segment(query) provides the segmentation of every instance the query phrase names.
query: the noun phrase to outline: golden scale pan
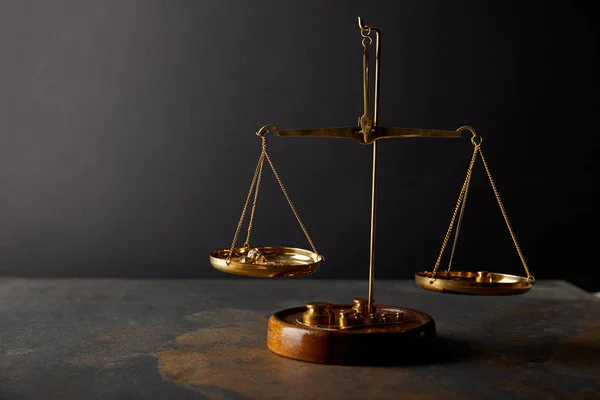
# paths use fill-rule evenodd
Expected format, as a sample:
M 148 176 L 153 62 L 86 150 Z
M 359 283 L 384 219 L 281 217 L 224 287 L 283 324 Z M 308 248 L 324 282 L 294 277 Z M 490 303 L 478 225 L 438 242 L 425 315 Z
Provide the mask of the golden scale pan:
M 474 147 L 473 153 L 461 191 L 437 260 L 432 271 L 423 271 L 415 273 L 415 281 L 421 288 L 437 292 L 460 294 L 481 295 L 516 295 L 528 292 L 536 281 L 530 273 L 522 251 L 519 245 L 487 163 L 481 149 L 482 138 L 477 135 L 473 129 L 469 128 L 473 135 L 471 141 Z M 474 164 L 479 154 L 504 219 L 526 274 L 525 277 L 486 271 L 459 271 L 451 270 L 452 263 L 463 217 Z M 454 237 L 450 258 L 447 269 L 442 272 L 438 272 L 442 257 L 456 222 Z
M 234 248 L 233 252 L 228 249 L 218 250 L 210 254 L 210 262 L 213 267 L 223 272 L 238 275 L 269 278 L 280 277 L 296 277 L 309 275 L 318 269 L 323 258 L 322 256 L 316 253 L 305 249 L 279 246 L 256 246 L 251 249 L 247 247 L 242 247 Z M 258 257 L 263 256 L 265 261 L 256 260 L 247 254 L 253 250 L 257 253 Z M 233 253 L 232 257 L 228 256 Z M 245 259 L 249 261 L 241 261 Z M 229 257 L 229 264 L 227 261 Z
M 336 305 L 324 302 L 308 302 L 306 306 L 283 310 L 271 316 L 269 323 L 268 347 L 272 351 L 283 356 L 300 360 L 332 364 L 351 364 L 369 362 L 384 353 L 388 358 L 403 357 L 398 345 L 400 340 L 410 348 L 416 340 L 424 343 L 435 335 L 435 326 L 431 317 L 419 311 L 392 306 L 376 305 L 373 298 L 374 276 L 375 221 L 377 175 L 377 147 L 379 139 L 394 138 L 460 138 L 464 131 L 470 132 L 473 152 L 439 255 L 432 270 L 415 272 L 415 281 L 421 288 L 435 292 L 474 295 L 516 295 L 528 292 L 536 281 L 530 273 L 481 148 L 482 139 L 471 126 L 463 126 L 455 130 L 439 130 L 380 127 L 378 123 L 380 31 L 376 28 L 365 25 L 359 16 L 359 27 L 362 38 L 364 110 L 357 126 L 335 128 L 295 129 L 282 130 L 272 125 L 263 126 L 257 133 L 262 142 L 262 148 L 231 246 L 211 252 L 209 258 L 211 266 L 223 272 L 250 277 L 300 277 L 309 275 L 318 270 L 324 258 L 317 250 L 288 193 L 267 151 L 267 132 L 279 137 L 351 138 L 363 145 L 372 145 L 373 151 L 369 285 L 369 297 L 354 299 L 354 304 Z M 474 164 L 478 156 L 481 160 L 525 272 L 525 276 L 510 275 L 497 272 L 456 270 L 451 269 L 463 217 Z M 277 181 L 310 245 L 311 250 L 282 246 L 249 246 L 265 160 L 269 165 Z M 373 42 L 375 49 L 374 97 L 371 113 L 371 90 L 369 66 L 369 51 Z M 244 245 L 238 248 L 237 243 L 246 215 L 250 213 Z M 447 246 L 454 231 L 449 261 L 446 268 L 439 270 Z M 352 346 L 353 352 L 345 351 Z
M 233 240 L 232 244 L 229 249 L 220 249 L 210 253 L 210 262 L 213 267 L 223 272 L 244 276 L 272 278 L 277 277 L 297 277 L 309 275 L 317 270 L 323 260 L 323 256 L 319 254 L 286 189 L 267 151 L 266 131 L 275 127 L 265 126 L 256 134 L 262 138 L 262 149 L 259 159 Z M 299 248 L 279 246 L 249 246 L 265 160 L 267 161 L 275 176 L 311 247 L 312 251 Z M 247 231 L 246 241 L 242 247 L 236 247 L 237 242 L 252 195 L 254 195 Z

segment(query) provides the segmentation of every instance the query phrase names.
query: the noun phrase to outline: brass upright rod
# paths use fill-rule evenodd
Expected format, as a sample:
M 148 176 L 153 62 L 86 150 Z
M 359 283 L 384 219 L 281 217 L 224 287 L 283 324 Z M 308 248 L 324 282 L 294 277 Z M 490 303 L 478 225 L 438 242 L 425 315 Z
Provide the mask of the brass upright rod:
M 377 166 L 378 144 L 375 140 L 372 145 L 373 146 L 372 165 L 372 182 L 371 205 L 370 238 L 370 253 L 369 276 L 368 308 L 370 314 L 373 310 L 374 296 L 375 262 L 376 225 L 376 210 L 377 188 L 378 179 L 377 178 Z M 378 29 L 370 28 L 376 35 L 375 70 L 373 118 L 373 125 L 377 127 L 378 116 L 379 88 L 379 72 L 380 50 L 380 33 Z
M 373 310 L 374 294 L 375 263 L 375 251 L 376 229 L 376 207 L 377 185 L 377 161 L 378 145 L 376 141 L 371 145 L 373 146 L 372 182 L 371 210 L 370 233 L 370 254 L 369 277 L 368 307 L 370 314 Z

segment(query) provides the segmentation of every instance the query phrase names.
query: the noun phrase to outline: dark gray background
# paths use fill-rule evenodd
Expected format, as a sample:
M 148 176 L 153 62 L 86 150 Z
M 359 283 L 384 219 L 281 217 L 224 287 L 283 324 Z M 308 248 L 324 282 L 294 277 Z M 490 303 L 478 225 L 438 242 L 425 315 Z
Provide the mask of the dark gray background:
M 229 247 L 261 146 L 253 132 L 266 123 L 286 128 L 354 125 L 362 107 L 361 48 L 356 16 L 383 30 L 380 124 L 387 126 L 451 129 L 472 124 L 484 138 L 484 151 L 533 274 L 539 277 L 562 277 L 596 290 L 588 280 L 596 265 L 598 213 L 594 201 L 593 154 L 597 148 L 596 27 L 590 4 L 566 1 L 233 1 L 1 0 L 0 13 L 0 274 L 30 276 L 225 277 L 207 264 L 209 251 Z M 377 257 L 377 277 L 409 277 L 416 271 L 433 267 L 472 151 L 468 140 L 389 140 L 381 143 Z M 371 148 L 348 140 L 277 138 L 269 140 L 272 157 L 326 263 L 314 277 L 367 278 L 368 270 Z M 482 170 L 476 171 L 455 266 L 521 273 L 520 263 Z M 255 244 L 308 246 L 272 176 L 267 173 L 256 217 Z

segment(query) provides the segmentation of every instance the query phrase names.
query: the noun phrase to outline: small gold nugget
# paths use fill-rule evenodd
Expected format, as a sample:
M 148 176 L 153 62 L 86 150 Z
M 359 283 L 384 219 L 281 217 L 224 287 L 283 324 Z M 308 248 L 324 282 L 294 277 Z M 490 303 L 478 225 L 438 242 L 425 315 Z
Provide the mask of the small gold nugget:
M 246 255 L 240 258 L 239 262 L 242 263 L 261 265 L 271 265 L 280 266 L 284 264 L 276 261 L 268 261 L 266 257 L 262 254 L 258 248 L 251 248 Z
M 253 248 L 248 251 L 247 255 L 242 257 L 239 261 L 240 263 L 261 264 L 268 264 L 267 260 L 263 254 L 256 248 Z

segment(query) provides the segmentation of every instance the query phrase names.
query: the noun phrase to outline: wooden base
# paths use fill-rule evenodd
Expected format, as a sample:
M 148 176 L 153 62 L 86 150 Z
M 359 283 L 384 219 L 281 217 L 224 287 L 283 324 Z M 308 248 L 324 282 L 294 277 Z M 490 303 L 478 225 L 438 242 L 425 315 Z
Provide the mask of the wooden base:
M 273 314 L 269 320 L 267 345 L 272 352 L 288 358 L 315 363 L 342 365 L 391 365 L 411 362 L 426 354 L 435 336 L 435 323 L 429 315 L 415 310 L 390 306 L 376 305 L 377 310 L 391 313 L 402 312 L 405 323 L 398 324 L 366 326 L 343 330 L 333 330 L 311 327 L 297 323 L 308 308 L 302 307 L 286 309 Z M 333 305 L 331 310 L 348 309 L 352 305 Z

